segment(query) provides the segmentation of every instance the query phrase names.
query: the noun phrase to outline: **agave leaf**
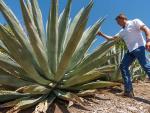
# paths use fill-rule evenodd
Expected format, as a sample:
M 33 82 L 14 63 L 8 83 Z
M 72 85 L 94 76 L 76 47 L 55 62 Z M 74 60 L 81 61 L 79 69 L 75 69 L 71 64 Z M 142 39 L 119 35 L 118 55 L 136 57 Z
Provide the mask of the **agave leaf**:
M 4 54 L 0 54 L 0 66 L 1 70 L 3 68 L 4 70 L 8 70 L 6 71 L 13 73 L 11 74 L 15 74 L 15 71 L 21 67 L 15 63 L 9 56 Z
M 99 29 L 100 25 L 103 23 L 104 19 L 104 18 L 100 19 L 91 27 L 92 28 L 86 30 L 83 35 L 75 51 L 75 52 L 72 57 L 71 61 L 69 65 L 69 69 L 67 70 L 70 70 L 75 67 L 75 66 L 81 62 L 81 61 L 85 56 L 85 54 L 91 45 L 95 38 Z
M 30 0 L 26 0 L 27 7 L 30 13 L 31 18 L 33 19 L 33 13 L 32 6 Z
M 51 10 L 49 16 L 48 22 L 47 33 L 47 52 L 49 61 L 48 62 L 51 69 L 52 73 L 56 73 L 58 61 L 58 0 L 51 0 Z
M 56 95 L 55 95 L 51 93 L 49 97 L 44 100 L 37 105 L 34 111 L 36 113 L 42 113 L 40 112 L 45 113 L 46 113 L 49 107 L 53 102 L 56 98 Z
M 63 38 L 65 38 L 64 41 L 62 50 L 64 50 L 60 53 L 62 53 L 61 56 L 62 57 L 63 54 L 66 48 L 69 41 L 71 37 L 67 36 L 69 35 L 70 26 L 71 22 L 71 18 L 70 18 L 67 25 L 65 37 Z M 61 57 L 60 59 L 61 61 Z
M 110 64 L 110 65 L 101 66 L 98 68 L 96 69 L 99 71 L 105 75 L 105 76 L 111 73 L 115 72 L 115 65 Z
M 25 85 L 31 85 L 34 83 L 32 82 L 22 80 L 19 78 L 13 76 L 9 74 L 2 74 L 0 70 L 0 84 L 8 86 L 17 88 L 21 87 Z
M 20 44 L 13 38 L 12 37 L 9 32 L 7 32 L 1 25 L 0 27 L 0 33 L 2 37 L 0 37 L 5 45 L 11 53 L 13 58 L 22 68 L 27 74 L 29 78 L 30 78 L 41 84 L 46 84 L 44 85 L 51 83 L 47 80 L 46 80 L 39 75 L 35 69 L 32 63 L 32 60 L 30 56 L 27 52 L 28 51 L 24 51 L 24 50 Z
M 82 8 L 77 14 L 71 23 L 71 19 L 70 22 L 71 26 L 70 24 L 69 27 L 67 35 L 65 38 L 66 38 L 65 41 L 65 46 L 66 44 L 65 48 L 66 50 L 67 45 L 70 40 L 71 36 L 72 35 L 77 24 L 77 23 L 81 17 L 82 13 L 83 15 L 84 8 Z
M 115 54 L 110 56 L 107 56 L 106 53 L 110 50 L 108 50 L 101 55 L 100 56 L 99 58 L 90 63 L 88 64 L 90 65 L 86 65 L 81 69 L 87 69 L 85 70 L 81 70 L 81 74 L 82 72 L 83 74 L 89 72 L 89 70 L 91 70 L 105 64 L 106 63 L 108 59 L 110 59 L 115 56 Z M 90 66 L 91 66 L 91 67 L 90 68 Z
M 8 50 L 7 49 L 2 42 L 1 40 L 0 43 L 0 54 L 4 53 L 5 54 L 9 54 Z
M 16 51 L 13 51 L 13 52 L 11 51 L 10 50 L 13 50 L 15 48 L 12 46 L 13 44 L 7 44 L 6 42 L 7 42 L 7 40 L 11 40 L 11 41 L 16 44 L 17 47 L 18 47 L 18 51 L 21 47 L 17 40 L 14 39 L 13 35 L 4 26 L 0 26 L 0 29 L 1 31 L 0 31 L 0 35 L 1 35 L 0 39 L 8 50 L 9 52 L 13 53 L 13 52 L 16 52 Z M 9 49 L 11 49 L 9 50 Z M 8 42 L 9 43 L 9 42 Z M 13 48 L 12 47 L 13 47 Z
M 60 98 L 64 100 L 71 101 L 74 103 L 79 103 L 83 105 L 84 105 L 83 100 L 82 102 L 81 98 L 74 94 L 69 92 L 64 92 L 60 90 L 54 90 L 54 92 L 58 98 Z
M 74 89 L 81 90 L 87 90 L 92 89 L 103 88 L 117 86 L 122 84 L 116 82 L 102 81 L 98 81 L 89 83 L 83 85 L 71 87 Z
M 0 77 L 0 84 L 1 84 L 13 87 L 18 87 L 16 88 L 26 85 L 30 85 L 35 83 L 27 80 L 24 80 L 16 76 L 10 75 L 12 74 L 6 73 L 8 74 L 1 74 Z
M 41 11 L 39 7 L 38 2 L 37 0 L 31 0 L 33 14 L 34 20 L 35 25 L 38 31 L 39 37 L 40 37 L 42 42 L 43 42 L 44 48 L 45 50 L 46 48 L 46 38 L 44 28 L 44 24 L 43 23 Z
M 101 65 L 105 65 L 103 64 L 107 63 L 107 60 L 112 57 L 113 57 L 113 55 L 111 56 L 106 56 L 107 54 L 110 50 L 111 49 L 106 49 L 108 50 L 104 50 L 106 51 L 104 52 L 100 55 L 99 56 L 96 60 L 94 59 L 95 60 L 91 59 L 92 61 L 91 60 L 88 64 L 88 61 L 86 65 L 82 65 L 79 67 L 78 67 L 72 72 L 67 75 L 66 79 L 70 78 L 74 76 L 77 76 L 85 74 L 91 70 L 95 68 L 97 68 Z M 101 52 L 100 50 L 99 52 Z
M 138 80 L 139 77 L 140 79 L 141 75 L 134 75 L 132 78 L 133 83 L 134 82 Z
M 37 94 L 45 94 L 49 93 L 51 89 L 49 89 L 43 86 L 37 85 L 27 85 L 29 86 L 24 86 L 17 89 L 16 91 L 20 93 L 24 93 Z
M 9 73 L 0 68 L 0 74 L 2 75 L 3 74 L 4 75 L 9 74 Z
M 1 84 L 0 86 L 0 90 L 6 90 L 4 91 L 8 90 L 12 90 L 13 88 L 14 87 L 9 87 Z
M 120 72 L 119 68 L 118 70 L 115 71 L 117 72 L 112 73 L 111 77 L 111 81 L 118 82 L 122 82 L 122 77 L 120 73 Z
M 92 89 L 94 90 L 89 90 L 81 91 L 78 93 L 76 94 L 81 97 L 89 96 L 93 96 L 98 92 L 97 89 Z
M 2 41 L 9 51 L 12 58 L 17 59 L 18 57 L 17 58 L 18 54 L 17 53 L 22 50 L 22 48 L 20 44 L 19 45 L 18 41 L 16 41 L 12 34 L 3 26 L 1 24 L 0 28 L 0 32 L 1 38 L 0 36 L 1 41 Z M 15 46 L 12 45 L 16 44 L 15 45 Z
M 65 87 L 69 87 L 80 84 L 80 85 L 86 83 L 87 83 L 93 80 L 100 78 L 104 76 L 106 76 L 106 74 L 113 71 L 114 69 L 114 65 L 106 65 L 108 66 L 103 66 L 99 68 L 91 70 L 91 71 L 83 75 L 78 76 L 74 76 L 69 79 L 65 80 L 64 80 L 63 84 L 64 83 L 62 87 L 64 88 Z
M 48 96 L 46 95 L 42 95 L 41 97 L 35 98 L 27 98 L 23 100 L 18 102 L 14 107 L 10 109 L 7 113 L 15 113 L 13 112 L 17 113 L 22 110 L 30 107 L 35 105 L 46 98 Z
M 13 13 L 10 9 L 3 1 L 4 0 L 0 0 L 0 10 L 3 15 L 4 16 L 12 31 L 16 37 L 19 42 L 25 50 L 23 51 L 26 51 L 30 56 L 32 59 L 32 49 L 31 49 L 29 44 L 28 39 L 23 29 L 23 28 Z
M 18 103 L 23 100 L 28 99 L 31 97 L 29 96 L 25 97 L 22 97 L 12 101 L 10 101 L 0 105 L 0 108 L 13 107 Z
M 75 76 L 74 76 L 71 78 L 65 81 L 63 87 L 70 87 L 78 84 L 82 84 L 87 83 L 91 81 L 101 77 L 102 76 L 104 76 L 102 72 L 97 70 L 98 69 L 95 69 L 83 75 Z
M 59 21 L 58 25 L 59 23 L 58 30 L 59 35 L 58 33 L 59 36 L 58 39 L 58 58 L 60 61 L 61 57 L 61 56 L 64 50 L 63 51 L 64 47 L 63 46 L 65 41 L 66 33 L 68 26 L 70 12 L 71 4 L 72 0 L 68 0 L 67 4 L 63 12 L 62 11 L 60 18 L 59 16 Z
M 114 70 L 115 66 L 114 64 L 111 64 L 107 65 L 101 66 L 97 69 L 100 71 L 110 71 Z
M 44 50 L 44 45 L 42 43 L 42 41 L 41 41 L 37 31 L 33 22 L 32 18 L 30 16 L 29 10 L 27 8 L 23 0 L 20 0 L 20 2 L 22 10 L 25 23 L 29 36 L 30 41 L 34 51 L 37 59 L 38 61 L 39 67 L 43 70 L 44 76 L 48 79 L 52 79 L 52 77 L 50 75 L 50 71 L 48 67 L 48 63 L 47 63 L 48 61 L 47 56 Z
M 67 72 L 66 73 L 68 73 L 70 70 L 73 70 L 80 62 L 83 59 L 81 58 L 83 54 L 85 54 L 85 53 L 81 53 L 81 52 L 79 52 L 79 51 L 77 52 L 77 48 L 79 48 L 79 45 L 82 45 L 80 44 L 82 40 L 85 40 L 84 38 L 87 38 L 86 36 L 88 34 L 91 28 L 90 27 L 85 30 L 80 41 L 73 55 L 72 55 L 71 61 L 69 62 L 68 68 L 67 68 Z M 83 49 L 80 49 L 80 50 L 83 50 Z M 79 56 L 81 56 L 80 58 Z M 79 52 L 79 53 L 78 53 Z M 83 57 L 84 57 L 84 56 Z
M 0 102 L 4 102 L 9 100 L 13 100 L 21 97 L 30 96 L 30 94 L 23 94 L 13 91 L 9 91 L 1 90 L 0 93 Z
M 8 75 L 8 73 L 14 76 L 13 79 L 15 77 L 20 78 L 24 80 L 34 82 L 33 80 L 26 76 L 25 77 L 26 73 L 26 72 L 23 71 L 20 66 L 10 59 L 7 55 L 3 54 L 0 54 L 0 68 L 7 72 Z M 0 74 L 4 74 L 2 73 L 0 72 Z
M 82 36 L 84 28 L 85 28 L 86 24 L 88 19 L 87 20 L 91 7 L 92 9 L 93 2 L 90 2 L 90 3 L 83 11 L 80 16 L 81 17 L 75 17 L 75 20 L 71 23 L 73 23 L 74 28 L 71 35 L 69 36 L 71 37 L 68 43 L 63 55 L 62 56 L 61 60 L 58 66 L 58 70 L 55 77 L 55 80 L 59 81 L 64 77 L 65 71 L 72 56 L 72 55 L 74 52 Z
M 4 53 L 5 54 L 9 54 L 8 50 L 0 45 L 0 54 Z
M 109 49 L 111 49 L 116 42 L 114 41 L 109 41 L 105 42 L 98 47 L 95 51 L 84 59 L 83 58 L 83 62 L 79 65 L 79 67 L 82 66 L 86 65 L 87 63 L 91 62 L 95 59 L 99 57 L 102 53 Z

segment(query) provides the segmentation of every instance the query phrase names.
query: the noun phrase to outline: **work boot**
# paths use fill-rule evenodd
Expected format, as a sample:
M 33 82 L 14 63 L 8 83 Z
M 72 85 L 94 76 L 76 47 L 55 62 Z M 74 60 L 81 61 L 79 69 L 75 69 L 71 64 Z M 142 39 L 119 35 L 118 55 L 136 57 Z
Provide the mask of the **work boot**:
M 127 97 L 132 98 L 134 97 L 134 95 L 133 91 L 129 92 L 126 92 L 116 93 L 117 96 Z

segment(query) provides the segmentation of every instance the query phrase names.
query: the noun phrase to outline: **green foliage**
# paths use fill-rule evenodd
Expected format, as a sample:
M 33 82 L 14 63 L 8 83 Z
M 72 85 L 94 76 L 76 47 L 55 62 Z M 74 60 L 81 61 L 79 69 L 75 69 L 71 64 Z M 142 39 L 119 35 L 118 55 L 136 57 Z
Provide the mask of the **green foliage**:
M 110 76 L 105 76 L 104 79 L 107 80 L 117 82 L 123 82 L 122 79 L 122 77 L 119 67 L 124 55 L 127 51 L 127 48 L 124 41 L 120 38 L 120 39 L 116 41 L 115 45 L 113 46 L 111 50 L 108 54 L 108 55 L 117 54 L 114 57 L 108 60 L 108 64 L 116 65 L 115 66 L 115 70 L 110 74 L 108 75 Z M 145 76 L 145 72 L 144 71 L 141 67 L 137 60 L 135 60 L 131 66 L 129 68 L 131 74 L 132 80 L 133 81 L 140 80 L 144 80 Z
M 94 81 L 109 72 L 113 69 L 113 65 L 104 66 L 109 58 L 113 57 L 113 55 L 106 56 L 111 49 L 115 42 L 106 42 L 101 45 L 91 54 L 87 55 L 87 52 L 93 42 L 98 31 L 100 26 L 104 20 L 103 18 L 98 20 L 93 26 L 86 29 L 86 26 L 88 19 L 90 11 L 93 5 L 93 0 L 84 8 L 80 10 L 72 21 L 70 21 L 70 12 L 71 4 L 72 0 L 68 0 L 68 2 L 65 8 L 62 13 L 58 16 L 58 0 L 51 0 L 51 6 L 48 21 L 45 33 L 43 22 L 42 19 L 42 14 L 39 7 L 37 0 L 20 0 L 21 8 L 26 30 L 25 31 L 9 7 L 5 4 L 3 0 L 0 0 L 0 10 L 7 22 L 10 28 L 0 25 L 0 40 L 2 41 L 2 45 L 0 47 L 4 52 L 0 54 L 0 84 L 5 85 L 11 87 L 16 90 L 8 90 L 8 89 L 0 91 L 0 100 L 5 103 L 2 105 L 0 107 L 11 107 L 10 113 L 14 112 L 18 112 L 31 106 L 36 105 L 35 111 L 39 110 L 39 105 L 44 105 L 45 112 L 57 97 L 65 100 L 82 103 L 82 100 L 76 95 L 80 94 L 78 93 L 86 95 L 86 90 L 113 86 L 119 84 L 114 82 L 98 81 Z

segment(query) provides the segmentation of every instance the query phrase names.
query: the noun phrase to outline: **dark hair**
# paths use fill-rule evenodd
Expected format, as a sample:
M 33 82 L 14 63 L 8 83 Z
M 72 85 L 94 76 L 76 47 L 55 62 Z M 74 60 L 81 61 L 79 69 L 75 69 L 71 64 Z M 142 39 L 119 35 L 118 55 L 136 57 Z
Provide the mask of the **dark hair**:
M 126 19 L 127 21 L 127 18 L 125 14 L 121 13 L 114 19 L 118 20 L 116 19 Z

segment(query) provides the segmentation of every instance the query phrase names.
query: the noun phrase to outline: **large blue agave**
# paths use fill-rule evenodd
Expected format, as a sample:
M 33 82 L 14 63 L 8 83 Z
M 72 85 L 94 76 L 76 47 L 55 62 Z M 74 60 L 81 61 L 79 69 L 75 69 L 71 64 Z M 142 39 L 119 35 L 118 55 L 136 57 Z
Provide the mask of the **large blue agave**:
M 7 5 L 1 0 L 0 1 L 0 10 L 7 22 L 9 26 L 0 25 L 0 40 L 3 42 L 0 46 L 0 50 L 3 50 L 0 54 L 0 84 L 8 86 L 13 88 L 14 90 L 8 88 L 0 91 L 0 102 L 5 102 L 0 107 L 12 107 L 9 111 L 10 113 L 14 112 L 18 112 L 23 109 L 36 105 L 35 111 L 40 111 L 38 106 L 42 104 L 46 111 L 56 98 L 59 98 L 75 102 L 82 102 L 79 96 L 87 94 L 83 92 L 89 89 L 94 89 L 98 88 L 111 86 L 116 85 L 116 83 L 103 81 L 92 81 L 104 75 L 112 69 L 112 65 L 103 66 L 107 61 L 107 59 L 111 57 L 106 55 L 110 48 L 115 42 L 105 42 L 99 47 L 91 54 L 87 54 L 90 47 L 95 38 L 100 26 L 104 19 L 98 20 L 93 26 L 86 29 L 86 26 L 88 19 L 89 14 L 94 2 L 91 0 L 87 7 L 81 9 L 72 21 L 70 19 L 70 9 L 72 0 L 68 0 L 67 4 L 65 8 L 62 13 L 58 17 L 58 0 L 51 0 L 51 7 L 45 34 L 43 23 L 41 11 L 38 4 L 37 0 L 20 0 L 20 3 L 26 29 L 26 32 L 24 31 L 19 22 L 13 13 Z

